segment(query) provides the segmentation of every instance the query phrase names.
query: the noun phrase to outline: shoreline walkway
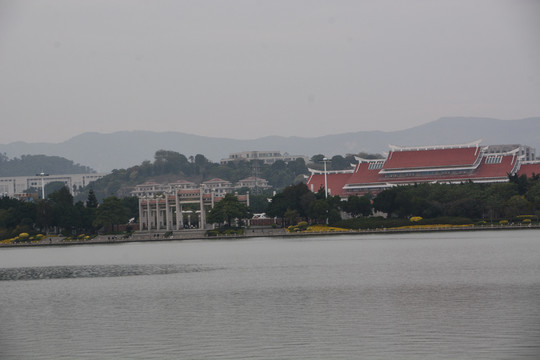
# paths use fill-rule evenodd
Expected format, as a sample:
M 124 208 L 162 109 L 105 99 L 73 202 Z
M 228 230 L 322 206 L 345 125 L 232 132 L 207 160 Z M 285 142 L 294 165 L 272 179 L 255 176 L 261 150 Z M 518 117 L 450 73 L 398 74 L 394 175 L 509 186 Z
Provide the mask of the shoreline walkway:
M 166 231 L 140 231 L 135 233 L 128 237 L 121 235 L 99 235 L 91 239 L 85 240 L 77 240 L 79 239 L 68 240 L 68 238 L 59 236 L 47 237 L 41 241 L 27 242 L 4 244 L 0 244 L 0 248 L 26 247 L 41 246 L 61 246 L 80 245 L 103 244 L 115 244 L 135 242 L 170 241 L 203 240 L 212 240 L 243 239 L 265 237 L 300 237 L 317 236 L 340 235 L 349 235 L 392 234 L 459 231 L 478 231 L 501 230 L 531 230 L 540 229 L 540 225 L 489 225 L 487 226 L 455 227 L 439 227 L 435 226 L 431 227 L 411 229 L 399 229 L 385 228 L 361 230 L 339 231 L 309 232 L 304 232 L 290 233 L 283 228 L 249 228 L 241 235 L 207 236 L 206 230 L 184 230 L 174 231 L 166 238 Z

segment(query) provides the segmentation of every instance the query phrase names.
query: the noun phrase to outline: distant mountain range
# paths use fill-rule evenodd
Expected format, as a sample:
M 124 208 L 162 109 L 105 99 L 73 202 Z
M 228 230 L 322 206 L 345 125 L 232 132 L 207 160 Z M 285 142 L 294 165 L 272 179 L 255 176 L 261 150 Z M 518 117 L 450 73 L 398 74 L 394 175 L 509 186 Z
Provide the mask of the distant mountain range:
M 0 153 L 4 153 L 9 157 L 17 157 L 27 154 L 39 154 L 60 156 L 102 172 L 128 167 L 139 164 L 145 160 L 153 160 L 154 153 L 160 149 L 176 151 L 187 156 L 201 154 L 213 161 L 218 161 L 234 152 L 254 150 L 274 150 L 291 154 L 311 156 L 317 154 L 329 156 L 363 152 L 376 153 L 388 152 L 388 144 L 407 146 L 469 143 L 478 139 L 483 139 L 482 145 L 499 144 L 525 144 L 540 150 L 540 117 L 509 121 L 488 118 L 446 117 L 426 124 L 404 130 L 388 132 L 376 131 L 363 131 L 317 137 L 316 138 L 272 136 L 249 140 L 240 140 L 208 137 L 176 132 L 124 131 L 107 134 L 93 133 L 84 133 L 61 143 L 35 143 L 15 142 L 8 144 L 0 144 Z

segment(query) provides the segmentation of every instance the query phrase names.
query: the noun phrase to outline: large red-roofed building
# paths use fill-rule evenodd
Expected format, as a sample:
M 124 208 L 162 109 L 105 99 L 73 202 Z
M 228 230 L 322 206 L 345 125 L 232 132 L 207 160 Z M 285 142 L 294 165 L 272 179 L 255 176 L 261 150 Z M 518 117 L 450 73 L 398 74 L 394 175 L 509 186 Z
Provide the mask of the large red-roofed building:
M 540 161 L 525 161 L 519 145 L 514 149 L 504 152 L 491 152 L 487 146 L 481 146 L 479 140 L 472 143 L 460 145 L 407 147 L 390 146 L 390 151 L 386 159 L 369 160 L 357 158 L 358 162 L 353 170 L 333 171 L 324 172 L 310 169 L 312 175 L 307 179 L 307 184 L 311 191 L 316 192 L 327 184 L 328 194 L 344 197 L 369 193 L 377 193 L 383 190 L 394 186 L 428 182 L 433 183 L 459 183 L 469 181 L 481 183 L 500 182 L 508 182 L 508 175 L 524 174 L 530 177 L 534 174 L 540 174 Z

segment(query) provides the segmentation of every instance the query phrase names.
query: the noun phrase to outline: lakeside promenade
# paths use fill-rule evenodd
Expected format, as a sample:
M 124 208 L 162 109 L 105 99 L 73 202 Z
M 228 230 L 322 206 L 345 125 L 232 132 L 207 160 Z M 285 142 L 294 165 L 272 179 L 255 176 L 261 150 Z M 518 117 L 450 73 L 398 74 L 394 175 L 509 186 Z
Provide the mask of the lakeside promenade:
M 518 225 L 493 225 L 462 227 L 463 226 L 436 226 L 412 229 L 386 228 L 339 231 L 301 232 L 292 233 L 283 228 L 247 228 L 244 234 L 240 235 L 207 236 L 207 230 L 184 230 L 174 231 L 170 236 L 165 237 L 166 232 L 153 232 L 143 231 L 137 232 L 128 237 L 121 235 L 99 235 L 91 239 L 71 239 L 61 236 L 48 236 L 40 241 L 0 244 L 0 248 L 26 247 L 39 246 L 61 246 L 80 245 L 103 244 L 115 244 L 135 242 L 170 241 L 203 240 L 227 240 L 267 237 L 298 237 L 338 235 L 347 235 L 356 234 L 360 235 L 381 234 L 420 233 L 432 232 L 479 231 L 486 231 L 495 230 L 499 231 L 524 230 L 536 230 L 540 229 L 540 225 Z

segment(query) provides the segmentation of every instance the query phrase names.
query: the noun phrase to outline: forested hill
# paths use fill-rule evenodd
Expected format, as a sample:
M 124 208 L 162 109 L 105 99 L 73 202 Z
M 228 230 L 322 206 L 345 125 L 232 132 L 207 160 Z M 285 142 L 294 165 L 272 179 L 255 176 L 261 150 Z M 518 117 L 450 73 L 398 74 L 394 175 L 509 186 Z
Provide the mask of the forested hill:
M 302 134 L 289 134 L 292 136 L 271 136 L 248 140 L 240 140 L 208 137 L 175 132 L 125 131 L 110 134 L 84 133 L 59 144 L 14 142 L 9 144 L 0 144 L 0 153 L 5 153 L 11 157 L 26 154 L 43 154 L 60 156 L 68 158 L 102 172 L 134 166 L 146 160 L 150 160 L 155 152 L 164 149 L 188 155 L 202 154 L 210 160 L 216 162 L 232 153 L 253 150 L 268 150 L 284 152 L 294 155 L 304 155 L 310 157 L 317 154 L 324 154 L 327 158 L 335 155 L 356 154 L 360 152 L 383 153 L 388 151 L 388 144 L 407 146 L 460 144 L 482 139 L 482 145 L 507 144 L 519 144 L 528 145 L 540 150 L 540 117 L 515 120 L 503 120 L 484 118 L 458 117 L 441 119 L 409 129 L 389 132 L 377 131 L 361 131 L 365 123 L 376 121 L 369 119 L 358 119 L 358 127 L 360 131 L 312 138 L 302 137 Z
M 19 158 L 10 159 L 4 154 L 0 154 L 0 177 L 23 176 L 32 176 L 43 171 L 53 174 L 72 174 L 93 173 L 95 171 L 89 167 L 74 163 L 74 162 L 65 158 L 57 156 L 35 155 L 23 155 Z

